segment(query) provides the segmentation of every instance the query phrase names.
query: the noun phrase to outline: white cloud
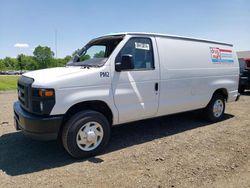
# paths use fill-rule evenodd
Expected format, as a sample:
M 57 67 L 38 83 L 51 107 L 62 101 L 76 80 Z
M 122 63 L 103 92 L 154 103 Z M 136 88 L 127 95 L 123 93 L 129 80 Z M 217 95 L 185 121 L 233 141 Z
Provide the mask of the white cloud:
M 29 44 L 25 43 L 18 43 L 14 44 L 14 47 L 19 48 L 28 48 L 29 46 Z

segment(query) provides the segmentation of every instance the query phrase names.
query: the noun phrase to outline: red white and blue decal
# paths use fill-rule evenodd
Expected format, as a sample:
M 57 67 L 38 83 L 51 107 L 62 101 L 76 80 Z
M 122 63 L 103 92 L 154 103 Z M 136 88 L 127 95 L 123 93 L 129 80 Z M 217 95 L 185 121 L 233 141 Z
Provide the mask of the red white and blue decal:
M 218 62 L 218 64 L 225 63 L 233 63 L 234 61 L 233 59 L 232 50 L 228 49 L 223 49 L 215 47 L 210 47 L 210 52 L 212 60 L 212 62 L 217 64 Z

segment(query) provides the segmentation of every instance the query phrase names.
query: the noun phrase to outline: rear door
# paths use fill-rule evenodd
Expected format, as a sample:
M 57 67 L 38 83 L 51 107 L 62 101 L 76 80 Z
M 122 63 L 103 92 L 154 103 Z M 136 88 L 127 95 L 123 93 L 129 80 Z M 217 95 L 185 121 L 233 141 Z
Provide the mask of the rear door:
M 133 70 L 118 72 L 115 71 L 113 76 L 112 87 L 114 98 L 115 104 L 119 112 L 119 123 L 122 123 L 152 117 L 156 114 L 158 109 L 159 91 L 159 64 L 155 39 L 154 37 L 131 37 L 125 44 L 120 51 L 116 57 L 114 62 L 120 62 L 123 54 L 129 54 L 133 56 L 134 66 Z

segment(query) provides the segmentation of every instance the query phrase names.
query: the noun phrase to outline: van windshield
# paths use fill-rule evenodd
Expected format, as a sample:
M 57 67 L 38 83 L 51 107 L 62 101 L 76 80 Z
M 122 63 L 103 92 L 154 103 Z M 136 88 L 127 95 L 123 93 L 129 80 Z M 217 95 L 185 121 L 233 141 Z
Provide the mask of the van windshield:
M 91 41 L 85 46 L 81 49 L 77 51 L 77 52 L 73 57 L 67 64 L 67 66 L 80 66 L 95 67 L 99 67 L 103 66 L 106 62 L 108 58 L 112 53 L 113 51 L 120 42 L 123 39 L 124 35 L 119 35 L 115 36 L 111 36 L 98 38 Z

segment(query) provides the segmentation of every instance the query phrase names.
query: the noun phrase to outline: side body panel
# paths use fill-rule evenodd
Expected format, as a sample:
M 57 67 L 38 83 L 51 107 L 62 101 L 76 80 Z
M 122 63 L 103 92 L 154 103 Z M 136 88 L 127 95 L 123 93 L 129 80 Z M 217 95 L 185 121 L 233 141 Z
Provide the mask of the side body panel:
M 215 91 L 220 88 L 224 88 L 229 92 L 228 101 L 234 101 L 238 93 L 239 67 L 237 57 L 231 46 L 214 44 L 210 43 L 187 40 L 174 39 L 163 37 L 156 37 L 160 61 L 160 71 L 161 75 L 159 108 L 157 116 L 168 114 L 203 108 L 207 105 Z M 217 48 L 233 52 L 226 54 L 230 60 L 230 62 L 213 62 L 211 51 L 213 48 Z

